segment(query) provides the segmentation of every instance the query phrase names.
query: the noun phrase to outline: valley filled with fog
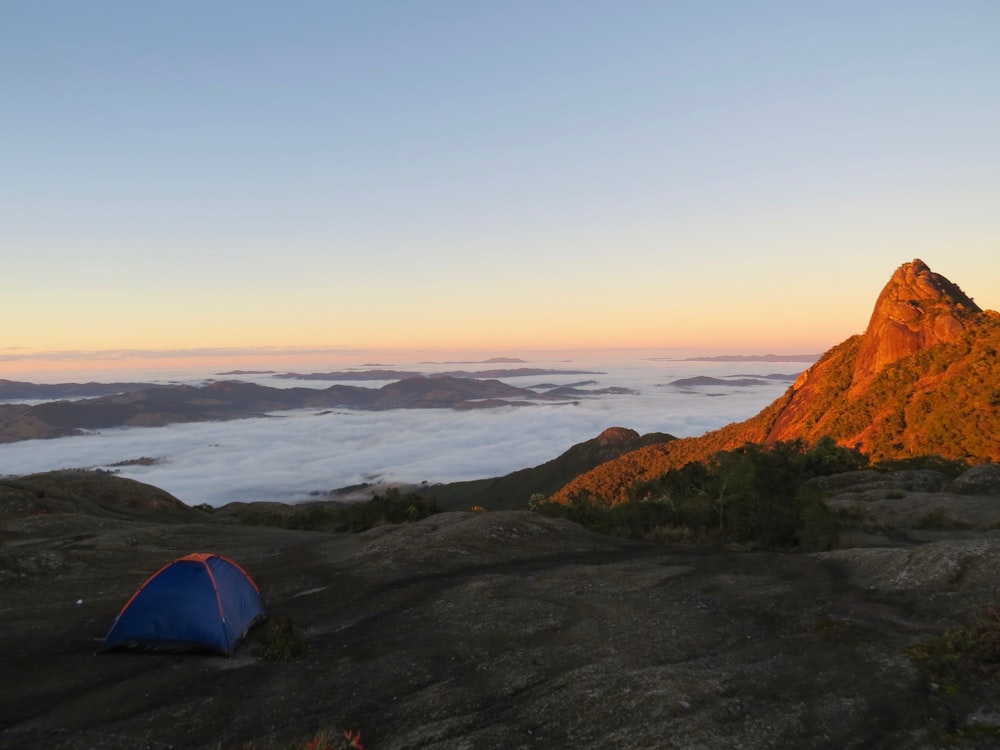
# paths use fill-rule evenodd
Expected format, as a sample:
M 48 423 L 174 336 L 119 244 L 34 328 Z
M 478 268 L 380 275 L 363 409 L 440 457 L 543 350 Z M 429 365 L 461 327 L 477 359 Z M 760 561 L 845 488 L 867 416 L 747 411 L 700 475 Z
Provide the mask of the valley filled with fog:
M 460 364 L 464 371 L 525 367 L 555 370 L 585 370 L 589 373 L 498 378 L 520 388 L 587 383 L 584 389 L 626 388 L 633 392 L 592 396 L 559 402 L 488 409 L 297 410 L 240 420 L 107 429 L 78 436 L 0 445 L 0 475 L 17 475 L 62 468 L 105 468 L 164 489 L 189 504 L 268 500 L 296 502 L 339 488 L 365 483 L 438 483 L 495 476 L 543 463 L 614 425 L 644 433 L 658 431 L 680 437 L 693 436 L 754 415 L 781 394 L 808 362 L 736 362 L 637 359 L 619 360 L 531 361 L 518 364 Z M 209 372 L 170 376 L 170 381 L 199 385 L 211 380 L 236 379 L 276 387 L 325 388 L 338 382 L 358 385 L 357 380 L 301 380 L 264 373 L 223 375 Z M 396 363 L 392 367 L 429 373 L 455 368 L 433 364 Z M 672 381 L 702 376 L 731 382 L 723 384 L 677 386 Z M 142 379 L 149 382 L 167 382 L 164 374 L 150 371 Z M 367 381 L 363 387 L 376 388 L 392 381 Z

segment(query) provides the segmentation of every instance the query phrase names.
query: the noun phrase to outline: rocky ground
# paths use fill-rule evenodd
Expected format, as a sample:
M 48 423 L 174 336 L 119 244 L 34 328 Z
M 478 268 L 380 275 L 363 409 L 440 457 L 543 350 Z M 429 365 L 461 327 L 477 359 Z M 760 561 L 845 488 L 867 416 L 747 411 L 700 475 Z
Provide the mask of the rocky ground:
M 445 513 L 412 524 L 347 535 L 242 527 L 163 499 L 106 493 L 91 508 L 51 490 L 9 483 L 0 489 L 0 748 L 199 749 L 281 748 L 320 729 L 359 729 L 369 749 L 626 748 L 873 748 L 992 747 L 1000 745 L 1000 690 L 993 679 L 977 679 L 953 689 L 934 688 L 904 650 L 998 603 L 999 534 L 984 517 L 951 530 L 888 526 L 869 511 L 850 548 L 816 555 L 765 553 L 629 542 L 594 535 L 575 525 L 525 512 Z M 146 577 L 168 561 L 193 551 L 215 551 L 239 561 L 259 583 L 270 618 L 290 618 L 303 627 L 308 651 L 299 659 L 271 664 L 252 655 L 259 627 L 234 657 L 94 653 L 120 607 Z M 854 483 L 827 489 L 848 504 L 902 501 L 911 490 Z

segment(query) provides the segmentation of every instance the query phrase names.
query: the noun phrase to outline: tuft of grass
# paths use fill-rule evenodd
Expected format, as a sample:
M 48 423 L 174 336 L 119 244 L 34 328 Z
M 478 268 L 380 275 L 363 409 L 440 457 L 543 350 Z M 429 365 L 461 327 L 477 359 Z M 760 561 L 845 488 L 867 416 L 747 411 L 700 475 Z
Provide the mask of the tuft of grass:
M 826 616 L 816 618 L 812 623 L 810 627 L 811 632 L 816 635 L 824 638 L 836 641 L 842 640 L 846 637 L 848 629 L 848 623 L 844 620 Z
M 291 618 L 279 618 L 270 621 L 253 650 L 253 654 L 262 660 L 268 662 L 283 662 L 304 656 L 307 650 L 307 645 L 302 629 Z
M 648 541 L 657 543 L 680 544 L 693 544 L 707 540 L 707 533 L 704 529 L 699 531 L 683 525 L 660 524 L 652 528 L 643 538 Z
M 971 623 L 951 628 L 939 635 L 911 647 L 905 652 L 915 664 L 942 693 L 949 694 L 957 693 L 962 682 L 974 680 L 995 678 L 1000 671 L 1000 606 L 985 609 Z
M 970 528 L 970 525 L 960 520 L 944 509 L 938 508 L 928 512 L 916 521 L 913 528 L 925 530 L 957 530 Z
M 882 525 L 872 513 L 867 509 L 860 505 L 855 505 L 851 506 L 838 508 L 832 511 L 835 519 L 846 528 L 855 528 L 868 531 L 875 531 L 883 529 Z
M 939 733 L 936 738 L 941 743 L 953 745 L 957 743 L 972 743 L 963 746 L 982 747 L 996 747 L 1000 737 L 1000 726 L 986 723 L 979 723 L 949 730 L 945 730 Z

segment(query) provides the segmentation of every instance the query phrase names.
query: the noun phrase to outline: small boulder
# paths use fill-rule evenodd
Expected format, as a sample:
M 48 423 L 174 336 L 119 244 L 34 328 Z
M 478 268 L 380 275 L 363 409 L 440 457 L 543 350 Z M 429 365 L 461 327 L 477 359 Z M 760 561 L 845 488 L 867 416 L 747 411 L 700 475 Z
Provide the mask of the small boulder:
M 954 480 L 951 485 L 951 490 L 956 493 L 966 495 L 1000 495 L 1000 464 L 983 464 L 969 469 Z
M 813 478 L 803 484 L 803 489 L 833 493 L 885 491 L 926 492 L 941 492 L 949 485 L 948 477 L 943 473 L 932 470 L 899 470 L 886 473 L 874 470 L 860 470 Z

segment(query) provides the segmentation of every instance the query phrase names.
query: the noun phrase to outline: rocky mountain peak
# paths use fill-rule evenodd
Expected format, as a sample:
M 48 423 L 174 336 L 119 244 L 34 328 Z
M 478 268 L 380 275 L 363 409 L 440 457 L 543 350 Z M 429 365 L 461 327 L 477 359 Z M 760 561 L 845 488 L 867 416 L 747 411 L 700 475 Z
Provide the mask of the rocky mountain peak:
M 631 429 L 616 426 L 605 429 L 596 439 L 597 444 L 601 446 L 615 446 L 627 443 L 635 440 L 639 438 L 639 433 Z
M 956 285 L 916 259 L 899 267 L 879 295 L 866 333 L 850 337 L 830 349 L 781 396 L 755 416 L 699 436 L 668 440 L 637 447 L 582 473 L 550 496 L 554 502 L 569 503 L 579 498 L 612 505 L 632 499 L 634 487 L 692 462 L 705 462 L 720 451 L 734 450 L 747 443 L 765 446 L 778 442 L 801 440 L 811 444 L 828 437 L 840 445 L 862 451 L 875 462 L 930 455 L 971 463 L 1000 463 L 1000 450 L 995 437 L 1000 429 L 1000 393 L 997 389 L 997 352 L 1000 348 L 1000 312 L 983 310 Z M 915 356 L 929 349 L 935 350 L 927 357 Z
M 877 300 L 857 356 L 852 390 L 862 388 L 888 365 L 930 346 L 955 341 L 966 329 L 965 321 L 970 314 L 982 312 L 978 305 L 956 285 L 943 276 L 934 272 L 919 258 L 898 268 L 881 292 Z

